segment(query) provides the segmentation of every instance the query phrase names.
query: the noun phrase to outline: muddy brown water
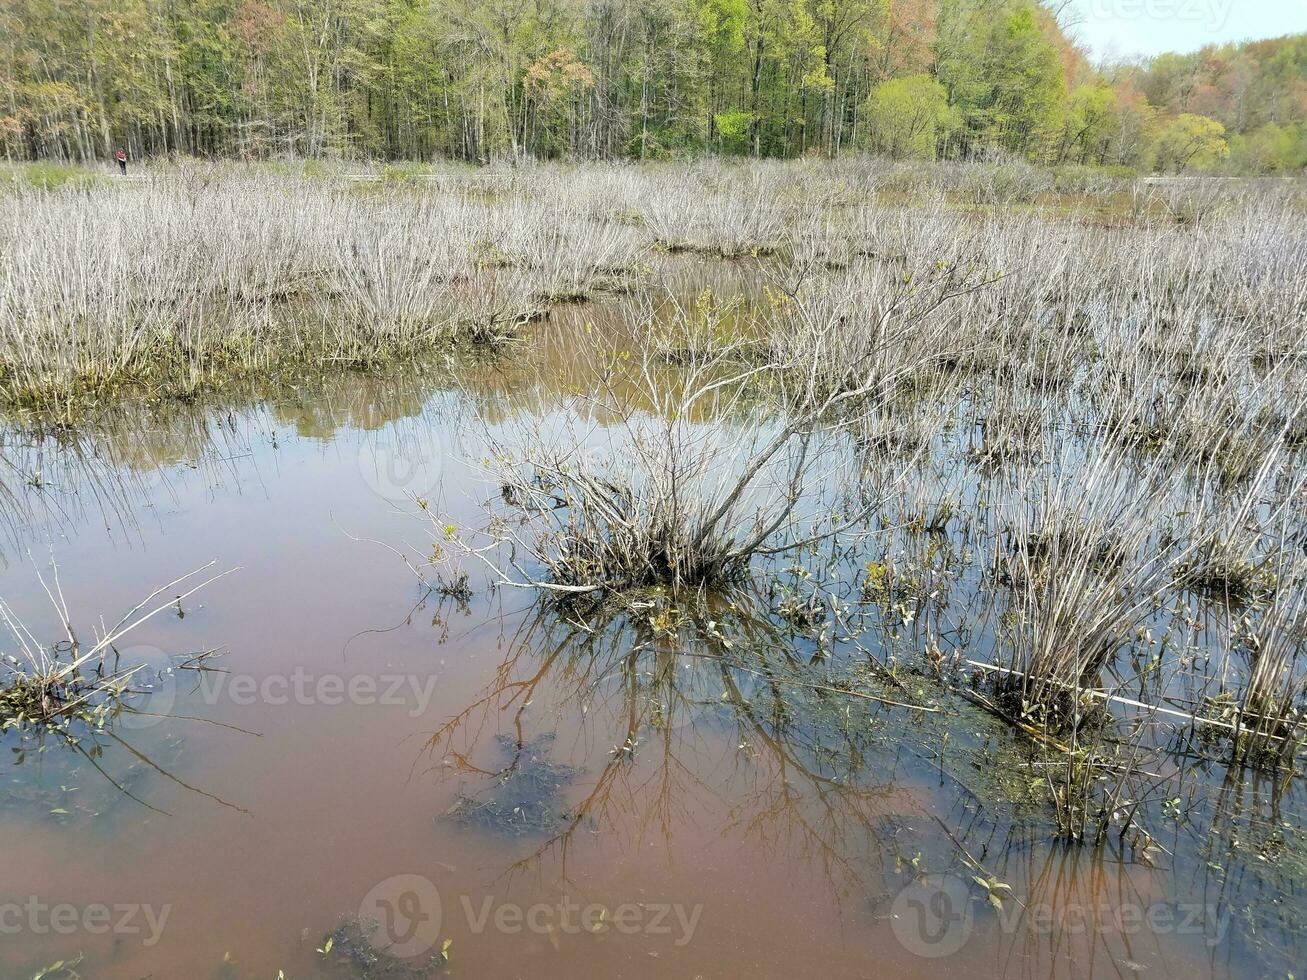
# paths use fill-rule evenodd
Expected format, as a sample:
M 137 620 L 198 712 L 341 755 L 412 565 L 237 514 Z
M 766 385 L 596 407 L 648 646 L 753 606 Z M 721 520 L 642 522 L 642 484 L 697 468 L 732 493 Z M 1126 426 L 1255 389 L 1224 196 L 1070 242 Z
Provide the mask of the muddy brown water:
M 466 604 L 424 590 L 396 552 L 418 559 L 432 543 L 407 494 L 437 500 L 454 521 L 474 522 L 483 496 L 467 414 L 548 410 L 548 393 L 521 393 L 495 368 L 468 370 L 462 392 L 437 382 L 351 378 L 239 408 L 201 409 L 36 446 L 11 436 L 1 595 L 38 638 L 58 633 L 36 573 L 53 556 L 76 625 L 88 635 L 167 581 L 208 561 L 232 572 L 130 634 L 124 654 L 162 665 L 168 656 L 221 647 L 210 672 L 168 674 L 91 760 L 51 742 L 0 761 L 0 976 L 30 977 L 55 960 L 76 961 L 80 976 L 116 978 L 420 976 L 412 966 L 446 949 L 445 972 L 462 977 L 934 977 L 1254 976 L 1294 961 L 1303 896 L 1265 872 L 1266 855 L 1208 846 L 1216 824 L 1175 825 L 1162 853 L 1147 857 L 1116 841 L 1100 849 L 1059 846 L 1046 811 L 986 797 L 1003 755 L 940 764 L 935 747 L 909 735 L 924 719 L 901 710 L 794 693 L 792 724 L 778 722 L 776 697 L 754 675 L 634 638 L 622 625 L 580 632 L 521 592 L 479 590 Z M 1239 784 L 1223 827 L 1235 838 L 1279 823 L 1299 827 L 1300 797 Z M 347 916 L 373 914 L 397 956 L 366 967 L 323 942 Z M 1013 739 L 984 719 L 960 720 L 956 739 L 972 747 Z M 964 856 L 1010 887 L 996 908 Z

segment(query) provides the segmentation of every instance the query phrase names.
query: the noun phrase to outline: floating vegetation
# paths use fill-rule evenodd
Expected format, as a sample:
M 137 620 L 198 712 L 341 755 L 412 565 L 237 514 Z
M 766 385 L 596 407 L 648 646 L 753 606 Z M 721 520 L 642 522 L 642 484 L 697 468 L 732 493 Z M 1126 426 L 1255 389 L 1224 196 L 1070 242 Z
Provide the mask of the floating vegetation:
M 490 787 L 474 796 L 460 796 L 442 816 L 460 824 L 496 834 L 513 837 L 552 834 L 571 818 L 563 798 L 566 787 L 581 772 L 578 768 L 551 762 L 547 756 L 555 737 L 554 733 L 544 733 L 527 743 L 519 744 L 511 736 L 501 735 L 496 738 L 503 752 L 510 756 L 509 764 L 493 776 Z
M 327 976 L 354 980 L 424 980 L 446 969 L 450 962 L 449 941 L 445 942 L 442 950 L 417 963 L 412 960 L 393 957 L 374 944 L 374 938 L 381 931 L 377 922 L 354 915 L 343 916 L 338 925 L 325 936 L 318 952 Z
M 76 969 L 83 964 L 84 957 L 80 954 L 70 960 L 58 960 L 43 967 L 32 974 L 31 980 L 81 980 L 82 974 Z

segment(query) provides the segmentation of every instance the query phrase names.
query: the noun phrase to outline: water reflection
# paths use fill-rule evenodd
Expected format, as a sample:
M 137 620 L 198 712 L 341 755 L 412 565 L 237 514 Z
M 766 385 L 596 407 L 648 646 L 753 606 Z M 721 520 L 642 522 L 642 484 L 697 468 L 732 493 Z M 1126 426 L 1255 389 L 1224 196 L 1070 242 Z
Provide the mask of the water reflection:
M 1070 846 L 1054 841 L 1046 811 L 1030 802 L 1024 783 L 1039 780 L 1039 759 L 1009 733 L 951 703 L 924 711 L 894 705 L 903 696 L 866 665 L 866 647 L 831 651 L 773 612 L 774 596 L 740 595 L 703 609 L 680 609 L 671 632 L 660 609 L 560 611 L 551 600 L 537 603 L 506 642 L 491 685 L 429 736 L 425 773 L 460 788 L 454 817 L 463 832 L 526 836 L 530 846 L 508 848 L 501 877 L 572 881 L 571 863 L 593 868 L 596 855 L 626 853 L 653 843 L 671 858 L 689 821 L 710 835 L 747 843 L 749 851 L 802 877 L 820 874 L 831 913 L 850 930 L 880 934 L 902 914 L 895 902 L 912 889 L 944 882 L 967 902 L 967 957 L 997 976 L 1182 975 L 1197 968 L 1216 975 L 1239 975 L 1256 962 L 1268 968 L 1293 962 L 1299 941 L 1280 918 L 1285 901 L 1248 872 L 1265 860 L 1221 832 L 1278 825 L 1282 786 L 1268 798 L 1235 775 L 1213 785 L 1201 771 L 1176 775 L 1193 809 L 1159 850 L 1114 837 L 1101 849 Z M 516 767 L 540 764 L 546 745 L 548 764 L 568 767 L 557 808 L 535 826 L 522 820 L 538 804 L 529 781 L 515 808 L 511 795 Z M 887 957 L 913 973 L 923 952 L 900 940 Z M 496 793 L 496 808 L 467 822 L 457 808 Z M 1210 818 L 1213 835 L 1191 833 Z M 1249 792 L 1258 816 L 1241 811 Z M 1208 869 L 1192 879 L 1183 868 Z

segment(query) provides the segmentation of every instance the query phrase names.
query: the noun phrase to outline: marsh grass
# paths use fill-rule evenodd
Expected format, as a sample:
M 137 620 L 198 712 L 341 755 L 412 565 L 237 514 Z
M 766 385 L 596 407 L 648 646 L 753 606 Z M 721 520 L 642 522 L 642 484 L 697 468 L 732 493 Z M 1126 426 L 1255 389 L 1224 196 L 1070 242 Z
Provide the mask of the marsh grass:
M 65 421 L 134 389 L 157 398 L 192 398 L 235 379 L 293 374 L 307 364 L 357 368 L 445 349 L 452 343 L 492 344 L 517 335 L 552 304 L 588 300 L 604 290 L 640 288 L 639 273 L 663 246 L 737 257 L 773 255 L 838 271 L 866 258 L 893 275 L 930 262 L 982 261 L 991 272 L 1009 274 L 1050 257 L 1062 280 L 1105 259 L 1102 234 L 1050 240 L 1051 223 L 1026 222 L 1001 210 L 994 230 L 978 233 L 956 202 L 1026 200 L 1034 192 L 991 189 L 1046 183 L 1040 173 L 1003 159 L 962 167 L 910 168 L 873 161 L 645 168 L 630 166 L 487 168 L 394 166 L 349 172 L 337 168 L 241 167 L 194 163 L 145 167 L 133 181 L 18 180 L 0 203 L 0 396 L 9 407 Z M 1204 238 L 1191 263 L 1256 211 L 1288 203 L 1275 186 L 1183 183 L 1147 189 L 1178 207 L 1191 200 L 1210 214 L 1174 234 Z M 1150 254 L 1161 267 L 1184 242 L 1165 242 L 1168 227 L 1145 215 L 1128 234 L 1153 239 Z M 1251 281 L 1227 301 L 1248 318 L 1285 290 L 1259 291 Z M 911 209 L 870 204 L 870 195 L 905 182 L 921 192 Z M 1176 281 L 1225 288 L 1194 270 L 1161 286 L 1177 310 L 1195 289 L 1175 295 Z M 1066 313 L 1117 300 L 1085 294 L 1081 278 Z M 1237 230 L 1270 241 L 1275 220 Z M 1119 191 L 1086 183 L 1075 190 L 1081 197 Z M 1277 352 L 1287 349 L 1276 330 L 1266 335 Z M 1090 245 L 1082 258 L 1064 248 L 1070 244 Z
M 625 226 L 599 226 L 561 200 L 542 205 L 516 198 L 504 207 L 482 204 L 435 184 L 408 197 L 358 195 L 338 182 L 267 177 L 236 172 L 185 169 L 156 175 L 143 184 L 48 191 L 23 187 L 0 203 L 7 219 L 0 231 L 0 396 L 9 406 L 48 418 L 70 419 L 129 390 L 160 398 L 190 398 L 234 380 L 302 371 L 308 364 L 354 368 L 447 350 L 458 343 L 492 344 L 514 336 L 555 300 L 585 298 L 617 281 L 633 263 L 641 241 Z M 507 258 L 500 264 L 480 261 L 487 247 Z
M 756 296 L 659 294 L 656 281 L 634 293 L 623 313 L 634 335 L 607 346 L 588 336 L 571 345 L 577 359 L 599 369 L 547 424 L 487 433 L 496 501 L 465 542 L 437 519 L 440 546 L 487 563 L 493 583 L 577 595 L 732 589 L 781 560 L 810 568 L 815 546 L 834 537 L 863 554 L 863 597 L 900 630 L 934 614 L 977 623 L 991 667 L 973 693 L 1056 755 L 1051 788 L 1067 838 L 1101 840 L 1107 826 L 1127 827 L 1156 790 L 1137 776 L 1153 749 L 1153 728 L 1113 716 L 1127 701 L 1135 714 L 1172 696 L 1178 660 L 1156 655 L 1189 629 L 1164 612 L 1183 596 L 1261 611 L 1294 588 L 1271 571 L 1301 533 L 1303 388 L 1300 362 L 1307 250 L 1296 199 L 1284 187 L 1219 183 L 1136 188 L 1154 202 L 1113 228 L 1037 210 L 1051 189 L 1040 174 L 994 172 L 944 169 L 920 174 L 911 208 L 870 203 L 864 190 L 880 191 L 904 176 L 846 166 L 843 185 L 807 187 L 765 165 L 745 172 L 738 199 L 708 222 L 701 213 L 726 193 L 723 171 L 707 168 L 645 216 L 656 240 L 744 256 L 762 287 Z M 958 548 L 980 609 L 949 601 L 949 578 L 900 564 L 886 541 L 916 537 Z M 998 208 L 980 224 L 950 200 L 980 181 L 973 203 Z M 1113 181 L 1077 184 L 1075 194 L 1117 200 L 1126 188 Z M 786 599 L 783 617 L 800 624 L 812 610 L 800 593 Z M 647 173 L 596 177 L 638 195 Z M 782 211 L 780 248 L 769 216 Z M 927 644 L 937 671 L 947 658 Z
M 49 191 L 76 188 L 85 189 L 101 184 L 105 177 L 105 172 L 83 167 L 60 164 L 48 161 L 36 161 L 16 165 L 0 166 L 0 181 L 10 184 L 15 191 L 30 188 Z
M 1239 674 L 1243 688 L 1234 695 L 1238 710 L 1232 714 L 1237 729 L 1232 735 L 1235 757 L 1254 765 L 1292 768 L 1299 750 L 1307 743 L 1307 570 L 1281 557 L 1274 572 L 1277 583 L 1269 601 L 1243 635 L 1236 638 L 1239 655 L 1245 660 L 1245 670 Z

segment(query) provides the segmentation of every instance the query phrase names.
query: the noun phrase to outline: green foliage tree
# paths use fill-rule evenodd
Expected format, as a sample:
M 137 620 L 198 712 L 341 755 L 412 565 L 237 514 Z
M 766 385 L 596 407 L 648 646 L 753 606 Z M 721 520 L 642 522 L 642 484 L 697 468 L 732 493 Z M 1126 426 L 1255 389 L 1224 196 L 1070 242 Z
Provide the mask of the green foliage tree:
M 1188 169 L 1207 169 L 1229 156 L 1229 148 L 1225 136 L 1225 127 L 1215 120 L 1196 114 L 1184 113 L 1164 125 L 1158 135 L 1155 147 L 1155 168 L 1162 172 L 1182 173 Z
M 1080 86 L 1070 93 L 1063 112 L 1061 133 L 1056 154 L 1057 162 L 1104 163 L 1116 132 L 1117 112 L 1116 92 L 1109 86 L 1101 82 Z
M 960 113 L 948 104 L 947 93 L 943 85 L 926 75 L 916 75 L 886 81 L 875 89 L 869 99 L 866 118 L 871 131 L 871 145 L 876 149 L 893 157 L 910 157 L 922 159 L 935 159 L 939 145 L 960 126 Z
M 564 152 L 575 153 L 580 135 L 576 129 L 581 110 L 580 101 L 595 85 L 594 74 L 567 49 L 558 49 L 533 61 L 524 75 L 524 88 L 529 116 L 528 142 L 537 155 L 556 156 Z
M 1110 71 L 1110 78 L 1119 94 L 1125 91 L 1137 92 L 1167 120 L 1186 114 L 1207 116 L 1224 126 L 1230 141 L 1231 157 L 1228 166 L 1238 172 L 1271 172 L 1293 168 L 1292 136 L 1285 136 L 1307 118 L 1307 34 L 1239 44 L 1212 45 L 1193 53 L 1160 55 L 1142 66 L 1124 65 Z
M 1235 135 L 1230 142 L 1230 165 L 1235 172 L 1249 174 L 1275 174 L 1295 172 L 1307 167 L 1307 133 L 1301 125 L 1282 125 L 1275 123 L 1268 123 L 1245 135 Z
M 1034 157 L 1042 156 L 1048 143 L 1055 137 L 1065 91 L 1065 81 L 1057 50 L 1049 43 L 1039 25 L 1033 0 L 942 0 L 937 48 L 938 74 L 949 93 L 951 103 L 958 107 L 966 124 L 967 152 L 984 145 L 996 145 L 1013 152 Z
M 720 150 L 725 144 L 738 151 L 741 147 L 740 139 L 747 128 L 747 114 L 730 106 L 732 80 L 737 68 L 742 62 L 745 49 L 745 28 L 748 12 L 745 0 L 690 0 L 689 10 L 692 20 L 692 33 L 698 40 L 698 74 L 702 81 L 697 100 L 698 116 L 703 122 L 703 135 L 705 140 Z M 727 118 L 727 128 L 723 129 L 720 119 Z
M 1215 142 L 1188 154 L 1181 129 L 1153 120 L 1207 116 L 1224 126 L 1236 152 L 1231 167 L 1258 172 L 1293 170 L 1301 156 L 1295 144 L 1307 113 L 1307 36 L 1219 47 L 1094 74 L 1038 0 L 166 0 L 0 0 L 0 151 L 8 158 L 97 159 L 124 145 L 132 156 L 156 154 L 426 157 L 441 155 L 476 161 L 527 155 L 597 158 L 709 152 L 786 156 L 870 146 L 904 156 L 975 156 L 994 146 L 1034 161 L 1137 166 L 1151 161 L 1154 136 L 1166 166 L 1211 166 L 1220 161 Z

